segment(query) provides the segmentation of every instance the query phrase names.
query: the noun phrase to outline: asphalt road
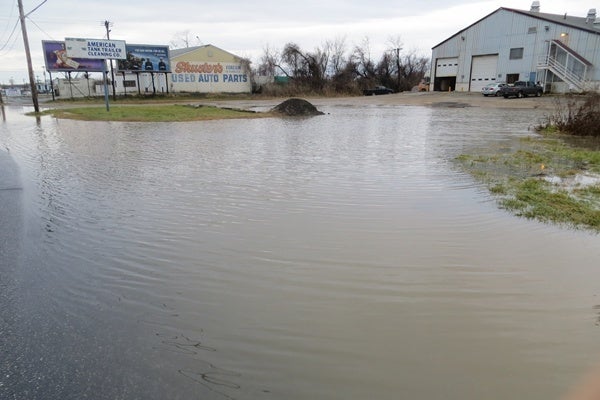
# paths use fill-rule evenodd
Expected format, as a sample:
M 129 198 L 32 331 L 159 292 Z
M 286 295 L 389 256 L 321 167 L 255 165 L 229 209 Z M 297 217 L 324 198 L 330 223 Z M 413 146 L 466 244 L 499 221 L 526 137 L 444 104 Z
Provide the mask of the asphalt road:
M 8 152 L 4 149 L 0 149 L 0 288 L 3 288 L 7 283 L 2 279 L 9 275 L 5 269 L 15 265 L 18 253 L 18 249 L 22 224 L 22 201 L 21 203 L 22 190 L 17 166 Z

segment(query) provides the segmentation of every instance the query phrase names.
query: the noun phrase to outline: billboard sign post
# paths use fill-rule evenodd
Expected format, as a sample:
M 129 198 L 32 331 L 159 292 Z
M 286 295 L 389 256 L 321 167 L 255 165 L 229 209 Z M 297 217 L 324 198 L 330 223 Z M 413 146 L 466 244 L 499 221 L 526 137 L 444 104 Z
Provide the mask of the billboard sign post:
M 121 40 L 90 39 L 78 38 L 65 38 L 65 48 L 67 56 L 76 58 L 79 57 L 83 58 L 107 60 L 112 59 L 126 59 L 126 46 L 125 41 Z M 104 61 L 104 87 L 106 108 L 109 112 L 108 87 L 108 70 Z

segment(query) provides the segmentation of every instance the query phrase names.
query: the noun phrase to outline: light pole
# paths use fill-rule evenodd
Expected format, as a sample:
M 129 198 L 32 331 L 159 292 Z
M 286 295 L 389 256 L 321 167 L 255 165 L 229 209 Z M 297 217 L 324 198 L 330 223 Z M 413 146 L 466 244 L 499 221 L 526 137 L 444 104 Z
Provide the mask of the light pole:
M 397 91 L 400 92 L 400 61 L 399 56 L 400 48 L 393 49 L 396 51 L 396 55 L 397 73 Z
M 47 92 L 47 86 L 46 75 L 46 71 L 45 66 L 42 66 L 44 79 L 44 91 Z

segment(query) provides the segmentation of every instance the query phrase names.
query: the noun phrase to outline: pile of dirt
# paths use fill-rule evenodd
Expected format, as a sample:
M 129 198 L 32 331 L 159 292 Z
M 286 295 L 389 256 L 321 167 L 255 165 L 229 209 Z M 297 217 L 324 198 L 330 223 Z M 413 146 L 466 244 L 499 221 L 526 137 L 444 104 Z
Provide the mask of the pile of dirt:
M 271 111 L 272 112 L 280 114 L 287 116 L 308 116 L 323 115 L 324 113 L 320 111 L 313 105 L 309 102 L 303 99 L 296 98 L 292 98 L 285 101 L 274 107 Z
M 457 108 L 462 108 L 471 107 L 471 105 L 466 103 L 458 102 L 437 102 L 430 105 L 433 107 L 438 107 Z

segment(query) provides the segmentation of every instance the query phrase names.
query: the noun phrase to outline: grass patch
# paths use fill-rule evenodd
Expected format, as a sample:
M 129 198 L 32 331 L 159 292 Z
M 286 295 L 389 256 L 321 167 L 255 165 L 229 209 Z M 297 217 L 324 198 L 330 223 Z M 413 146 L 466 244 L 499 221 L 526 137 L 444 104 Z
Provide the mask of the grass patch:
M 567 143 L 562 137 L 556 136 L 551 138 L 539 136 L 521 139 L 511 151 L 478 150 L 472 154 L 462 154 L 454 160 L 462 169 L 470 173 L 474 178 L 487 186 L 491 194 L 497 198 L 499 206 L 519 216 L 547 223 L 553 223 L 600 232 L 600 151 Z
M 565 190 L 553 191 L 550 183 L 538 179 L 530 178 L 515 184 L 513 188 L 513 193 L 515 202 L 500 202 L 504 207 L 528 218 L 535 218 L 545 221 L 564 223 L 572 223 L 580 224 L 590 218 L 583 217 L 587 214 L 583 204 L 573 197 Z M 599 212 L 590 209 L 589 216 L 591 217 Z
M 90 121 L 123 121 L 156 122 L 195 121 L 221 119 L 252 118 L 260 118 L 273 116 L 268 113 L 260 113 L 244 110 L 206 106 L 200 106 L 164 104 L 155 104 L 153 105 L 121 105 L 111 106 L 109 111 L 107 112 L 105 107 L 96 106 L 55 109 L 44 111 L 41 115 L 51 115 L 58 118 L 72 119 Z

